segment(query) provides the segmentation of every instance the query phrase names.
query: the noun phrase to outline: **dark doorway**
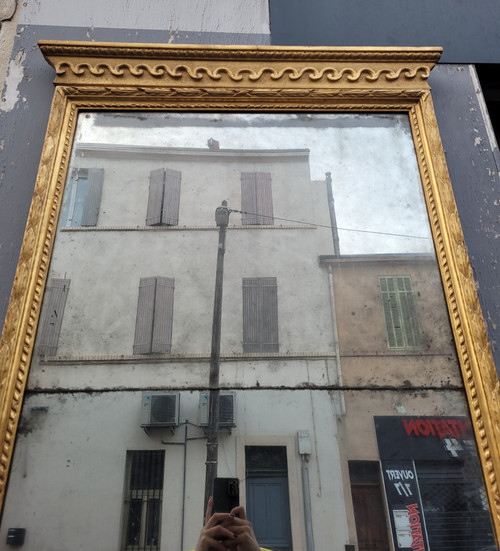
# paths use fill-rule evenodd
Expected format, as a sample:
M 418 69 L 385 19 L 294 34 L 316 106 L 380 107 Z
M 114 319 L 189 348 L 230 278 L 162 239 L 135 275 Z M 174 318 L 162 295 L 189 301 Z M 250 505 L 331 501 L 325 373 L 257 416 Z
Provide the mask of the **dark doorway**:
M 476 64 L 476 69 L 490 118 L 497 141 L 498 143 L 500 140 L 500 64 Z
M 385 515 L 385 508 L 381 490 L 379 464 L 371 461 L 349 461 L 349 468 L 350 481 L 359 551 L 390 551 L 387 532 L 387 527 Z

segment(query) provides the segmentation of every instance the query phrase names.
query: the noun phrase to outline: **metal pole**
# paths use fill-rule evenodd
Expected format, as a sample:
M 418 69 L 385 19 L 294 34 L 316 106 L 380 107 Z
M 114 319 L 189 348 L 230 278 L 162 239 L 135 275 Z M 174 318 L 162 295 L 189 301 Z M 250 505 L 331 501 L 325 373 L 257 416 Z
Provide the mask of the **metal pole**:
M 217 208 L 215 215 L 216 223 L 219 228 L 219 234 L 214 303 L 209 384 L 209 415 L 207 431 L 207 443 L 205 489 L 204 506 L 205 511 L 210 497 L 212 493 L 213 481 L 217 477 L 218 449 L 219 399 L 219 376 L 220 354 L 221 325 L 223 278 L 226 229 L 228 224 L 230 211 L 227 207 L 227 202 L 223 201 L 222 206 Z
M 309 475 L 308 466 L 308 455 L 301 454 L 302 466 L 302 481 L 303 489 L 304 507 L 306 534 L 306 543 L 307 551 L 314 551 L 315 548 L 314 543 L 312 520 L 311 502 L 310 493 Z

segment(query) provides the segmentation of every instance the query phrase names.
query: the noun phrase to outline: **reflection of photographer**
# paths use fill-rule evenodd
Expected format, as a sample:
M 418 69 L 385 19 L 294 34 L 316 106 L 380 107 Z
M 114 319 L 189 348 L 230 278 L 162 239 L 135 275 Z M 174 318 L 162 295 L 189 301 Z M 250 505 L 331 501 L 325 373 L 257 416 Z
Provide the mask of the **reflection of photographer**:
M 246 519 L 246 515 L 244 507 L 238 506 L 232 509 L 230 513 L 212 513 L 213 498 L 210 498 L 207 508 L 205 520 L 205 524 L 201 531 L 198 543 L 195 551 L 224 551 L 228 550 L 243 551 L 267 551 L 262 548 L 260 548 L 254 533 L 251 522 Z

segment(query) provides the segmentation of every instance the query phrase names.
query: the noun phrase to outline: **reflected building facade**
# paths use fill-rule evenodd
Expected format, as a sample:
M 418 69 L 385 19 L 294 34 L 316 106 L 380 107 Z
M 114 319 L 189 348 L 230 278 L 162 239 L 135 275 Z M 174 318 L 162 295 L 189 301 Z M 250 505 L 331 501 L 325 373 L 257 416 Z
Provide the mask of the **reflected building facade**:
M 240 493 L 261 544 L 274 550 L 351 549 L 444 549 L 430 521 L 453 531 L 445 517 L 472 504 L 480 522 L 465 529 L 471 551 L 492 544 L 491 526 L 471 439 L 459 368 L 434 255 L 419 246 L 396 252 L 395 232 L 406 222 L 396 215 L 355 243 L 372 251 L 343 255 L 343 227 L 338 227 L 340 250 L 332 254 L 331 181 L 318 180 L 310 158 L 318 147 L 272 147 L 243 147 L 227 148 L 217 125 L 195 127 L 194 135 L 207 146 L 193 147 L 190 139 L 183 145 L 161 145 L 131 115 L 81 115 L 68 176 L 13 466 L 0 536 L 24 514 L 27 532 L 38 535 L 24 549 L 51 550 L 55 532 L 60 546 L 132 550 L 192 549 L 202 528 L 209 368 L 217 237 L 213 211 L 225 199 L 232 210 L 226 240 L 220 378 L 219 476 L 240 478 Z M 378 137 L 378 124 L 409 136 L 407 125 L 389 117 L 364 124 L 356 114 L 349 128 L 366 127 Z M 357 225 L 356 210 L 373 209 L 359 193 L 345 209 Z M 435 479 L 450 481 L 442 493 L 431 494 Z M 472 498 L 463 484 L 465 470 L 476 491 Z M 357 166 L 349 166 L 338 176 L 348 182 Z M 391 166 L 392 185 L 396 190 L 400 168 Z M 57 518 L 46 504 L 48 496 L 57 503 Z M 256 129 L 266 138 L 270 123 Z M 133 132 L 134 139 L 109 140 Z M 337 204 L 348 205 L 349 192 Z M 393 235 L 384 230 L 386 223 L 394 227 Z M 420 217 L 411 227 L 428 223 Z M 412 216 L 423 209 L 412 204 Z M 167 133 L 181 133 L 174 124 Z M 366 185 L 375 191 L 378 179 Z M 406 152 L 399 162 L 407 167 Z

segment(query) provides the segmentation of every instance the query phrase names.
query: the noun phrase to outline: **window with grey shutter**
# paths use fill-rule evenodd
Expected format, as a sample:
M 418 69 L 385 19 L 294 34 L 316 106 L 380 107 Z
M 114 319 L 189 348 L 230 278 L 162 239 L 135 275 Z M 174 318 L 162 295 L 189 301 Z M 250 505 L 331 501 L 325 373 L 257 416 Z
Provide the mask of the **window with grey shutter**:
M 62 226 L 67 227 L 96 226 L 100 207 L 102 193 L 104 174 L 104 170 L 99 168 L 81 168 L 79 169 L 74 169 L 68 182 L 64 197 L 61 213 Z
M 379 276 L 379 286 L 384 318 L 388 345 L 389 349 L 413 349 L 422 347 L 422 338 L 410 276 Z
M 158 277 L 141 278 L 139 289 L 137 312 L 133 352 L 135 354 L 164 353 L 169 354 L 171 351 L 173 316 L 174 284 L 174 278 Z
M 267 172 L 241 172 L 241 195 L 242 225 L 274 225 L 271 178 L 271 174 Z
M 56 355 L 58 346 L 64 311 L 71 280 L 67 279 L 53 278 L 48 283 L 46 289 L 44 311 L 39 328 L 38 339 L 38 350 L 41 355 L 52 356 Z
M 150 172 L 150 181 L 147 212 L 146 217 L 146 225 L 164 225 L 173 226 L 178 225 L 179 217 L 180 194 L 181 182 L 181 172 L 174 170 L 161 168 Z
M 243 278 L 243 353 L 279 352 L 278 333 L 277 279 L 273 277 L 267 278 Z

